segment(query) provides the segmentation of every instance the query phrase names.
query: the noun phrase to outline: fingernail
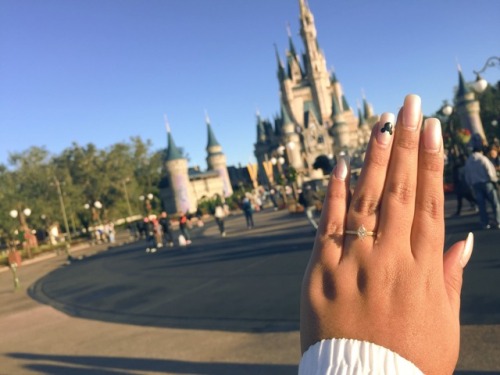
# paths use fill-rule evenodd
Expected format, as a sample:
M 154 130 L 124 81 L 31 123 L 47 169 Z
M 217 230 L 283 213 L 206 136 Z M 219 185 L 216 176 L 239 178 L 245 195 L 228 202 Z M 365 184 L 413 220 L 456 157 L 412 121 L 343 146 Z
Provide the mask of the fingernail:
M 472 232 L 469 232 L 463 249 L 462 254 L 460 261 L 461 265 L 464 269 L 467 264 L 471 256 L 473 248 L 474 242 L 474 236 Z
M 346 179 L 348 172 L 349 167 L 349 163 L 350 161 L 348 156 L 340 156 L 338 160 L 334 173 L 335 178 L 336 178 L 343 181 Z
M 421 115 L 421 100 L 419 96 L 415 95 L 408 95 L 405 99 L 403 111 L 403 126 L 410 130 L 416 130 L 419 124 Z
M 441 126 L 440 121 L 434 118 L 426 119 L 424 126 L 423 139 L 423 143 L 425 150 L 433 152 L 439 152 L 441 148 L 442 141 Z
M 394 116 L 392 113 L 384 113 L 380 118 L 376 132 L 376 139 L 379 145 L 386 146 L 390 144 L 394 130 L 394 123 L 395 125 Z

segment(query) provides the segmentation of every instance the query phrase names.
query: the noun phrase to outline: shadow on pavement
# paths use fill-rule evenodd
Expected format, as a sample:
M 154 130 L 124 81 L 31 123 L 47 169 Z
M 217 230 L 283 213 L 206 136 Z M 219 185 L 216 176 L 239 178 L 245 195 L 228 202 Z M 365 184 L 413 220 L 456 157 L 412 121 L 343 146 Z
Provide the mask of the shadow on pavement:
M 228 222 L 228 237 L 210 236 L 193 238 L 193 244 L 185 248 L 164 248 L 153 254 L 145 252 L 145 242 L 139 242 L 112 249 L 56 270 L 40 279 L 29 288 L 29 295 L 36 300 L 49 305 L 72 316 L 118 323 L 171 328 L 221 330 L 237 332 L 286 332 L 299 330 L 299 305 L 301 282 L 314 239 L 305 220 L 290 220 L 283 231 L 283 221 L 262 222 L 260 228 L 236 232 L 234 223 Z
M 30 362 L 22 367 L 45 374 L 62 375 L 115 375 L 130 374 L 130 371 L 152 371 L 160 373 L 183 374 L 218 375 L 274 374 L 278 375 L 293 374 L 297 373 L 297 367 L 293 365 L 255 364 L 191 362 L 175 360 L 157 359 L 112 357 L 80 356 L 43 355 L 24 353 L 9 353 L 9 357 Z

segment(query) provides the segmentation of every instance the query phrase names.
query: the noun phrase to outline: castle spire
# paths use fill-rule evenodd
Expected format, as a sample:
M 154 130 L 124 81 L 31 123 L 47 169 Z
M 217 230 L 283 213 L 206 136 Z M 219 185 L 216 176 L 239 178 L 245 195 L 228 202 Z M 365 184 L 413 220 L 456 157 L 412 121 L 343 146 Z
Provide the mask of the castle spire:
M 344 94 L 342 94 L 342 106 L 344 111 L 349 111 L 350 109 L 350 107 L 348 103 Z
M 358 100 L 357 105 L 358 118 L 359 122 L 358 123 L 358 127 L 360 127 L 364 124 L 366 123 L 364 116 L 362 114 L 361 106 Z
M 285 80 L 285 70 L 283 64 L 279 55 L 279 52 L 276 44 L 274 44 L 275 52 L 278 65 L 278 76 L 279 82 L 281 82 Z
M 289 49 L 292 56 L 296 59 L 297 59 L 297 55 L 295 47 L 293 41 L 290 26 L 288 23 L 287 27 L 287 31 L 289 42 Z
M 467 86 L 464 79 L 460 65 L 458 65 L 459 80 L 459 84 L 457 92 L 457 97 L 461 97 L 470 92 L 470 90 Z
M 167 132 L 167 149 L 165 157 L 165 161 L 170 161 L 180 159 L 184 159 L 182 153 L 179 149 L 175 144 L 174 140 L 171 133 L 170 126 L 167 119 L 165 114 L 165 124 Z
M 257 142 L 265 142 L 266 140 L 267 139 L 263 121 L 262 121 L 259 110 L 256 111 L 257 125 Z
M 208 141 L 206 149 L 208 152 L 214 147 L 220 146 L 213 132 L 207 112 L 205 112 L 205 119 L 207 127 L 208 135 Z

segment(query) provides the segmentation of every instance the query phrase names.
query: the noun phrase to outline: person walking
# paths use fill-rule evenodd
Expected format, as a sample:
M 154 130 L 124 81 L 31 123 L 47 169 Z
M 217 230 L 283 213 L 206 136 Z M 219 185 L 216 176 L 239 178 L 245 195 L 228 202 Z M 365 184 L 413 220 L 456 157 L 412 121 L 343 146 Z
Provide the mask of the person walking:
M 483 146 L 480 136 L 475 135 L 472 140 L 473 152 L 469 157 L 465 165 L 465 178 L 468 184 L 474 191 L 479 210 L 480 220 L 483 229 L 490 229 L 491 227 L 486 205 L 487 200 L 492 207 L 496 223 L 496 227 L 500 229 L 500 206 L 497 189 L 498 179 L 495 168 L 491 161 L 483 154 Z
M 248 230 L 254 227 L 253 214 L 253 208 L 251 202 L 249 198 L 245 196 L 242 201 L 242 209 L 244 213 L 246 221 L 247 226 Z
M 465 170 L 466 157 L 464 154 L 460 154 L 454 158 L 452 172 L 454 188 L 454 191 L 456 195 L 457 203 L 457 209 L 454 216 L 460 216 L 462 205 L 463 197 L 469 202 L 472 211 L 478 212 L 476 205 L 476 201 L 472 194 L 470 186 L 466 183 L 464 174 Z
M 315 204 L 320 201 L 318 196 L 315 192 L 310 185 L 306 185 L 304 191 L 300 194 L 299 199 L 299 203 L 304 206 L 306 215 L 307 218 L 313 227 L 316 232 L 318 225 L 314 218 L 314 215 L 317 209 Z
M 277 193 L 275 189 L 274 188 L 270 188 L 272 189 L 269 192 L 269 197 L 273 205 L 273 210 L 276 211 L 278 210 L 277 196 L 276 198 Z
M 215 220 L 218 226 L 221 236 L 224 237 L 226 236 L 224 221 L 226 214 L 223 203 L 220 201 L 218 201 L 215 207 L 214 214 Z
M 170 246 L 168 247 L 173 247 L 174 245 L 173 232 L 171 222 L 168 216 L 167 212 L 163 211 L 160 215 L 159 223 L 160 223 L 164 235 L 164 239 L 167 241 L 166 245 Z
M 143 221 L 144 223 L 145 232 L 147 244 L 146 252 L 148 253 L 152 253 L 156 252 L 155 239 L 154 226 L 153 222 L 148 218 L 150 217 L 145 217 Z
M 188 225 L 189 220 L 187 214 L 188 213 L 180 213 L 179 216 L 179 228 L 186 242 L 186 246 L 192 243 L 190 235 L 190 233 Z

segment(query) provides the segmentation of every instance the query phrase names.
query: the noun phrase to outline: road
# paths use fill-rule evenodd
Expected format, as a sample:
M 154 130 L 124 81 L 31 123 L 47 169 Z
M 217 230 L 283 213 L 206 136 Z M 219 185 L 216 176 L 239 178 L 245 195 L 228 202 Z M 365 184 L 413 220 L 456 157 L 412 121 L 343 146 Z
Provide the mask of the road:
M 291 215 L 285 212 L 264 211 L 255 215 L 256 229 L 246 230 L 242 215 L 229 218 L 226 224 L 228 236 L 221 238 L 212 223 L 196 231 L 192 245 L 185 248 L 163 249 L 154 254 L 146 253 L 144 242 L 138 242 L 109 249 L 65 266 L 61 257 L 19 268 L 24 289 L 13 294 L 11 276 L 7 273 L 0 273 L 0 353 L 2 357 L 0 373 L 19 374 L 295 374 L 300 356 L 298 342 L 300 284 L 314 237 L 303 216 Z M 461 357 L 456 374 L 485 374 L 500 373 L 500 264 L 500 230 L 480 231 L 475 214 L 467 214 L 461 217 L 447 220 L 447 245 L 464 238 L 469 230 L 475 231 L 476 247 L 466 271 L 461 311 L 462 327 Z M 455 202 L 448 200 L 446 207 L 447 214 L 453 212 Z

